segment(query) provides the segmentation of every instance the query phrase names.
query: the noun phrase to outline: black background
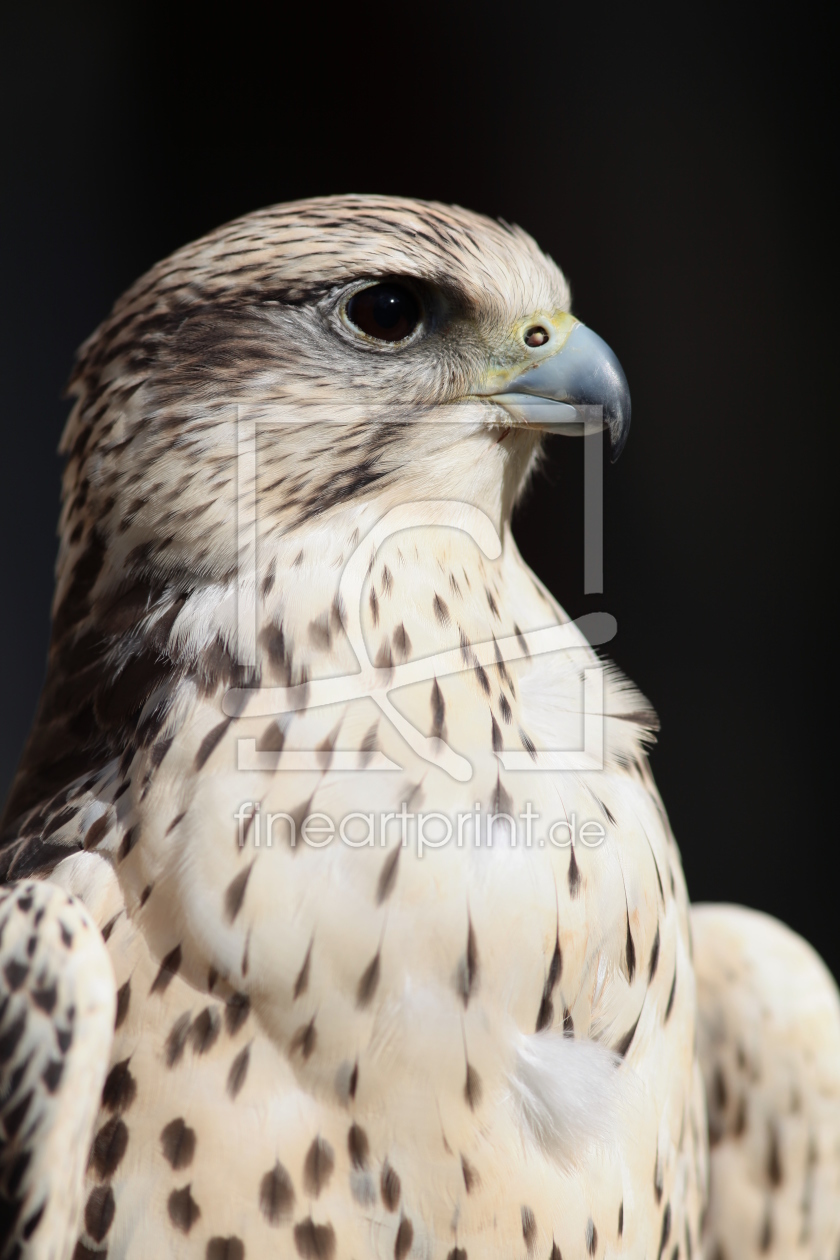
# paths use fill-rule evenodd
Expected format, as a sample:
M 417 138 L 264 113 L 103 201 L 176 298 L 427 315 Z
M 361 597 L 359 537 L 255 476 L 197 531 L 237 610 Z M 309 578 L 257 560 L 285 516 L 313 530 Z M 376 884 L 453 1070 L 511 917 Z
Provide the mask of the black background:
M 663 729 L 652 762 L 681 846 L 693 898 L 740 901 L 779 915 L 811 940 L 840 974 L 832 750 L 823 726 L 834 641 L 829 611 L 828 508 L 836 470 L 831 449 L 834 301 L 828 258 L 830 34 L 808 7 L 786 7 L 786 25 L 759 9 L 607 10 L 596 5 L 347 5 L 340 18 L 327 6 L 211 9 L 123 5 L 8 8 L 3 42 L 2 381 L 0 794 L 9 782 L 36 701 L 46 650 L 59 483 L 55 449 L 66 409 L 60 394 L 76 348 L 133 278 L 170 250 L 230 217 L 272 202 L 335 191 L 402 193 L 455 202 L 523 224 L 568 273 L 578 314 L 605 337 L 622 359 L 633 393 L 633 431 L 624 456 L 606 477 L 606 580 L 603 598 L 582 596 L 582 443 L 556 439 L 549 468 L 518 513 L 517 535 L 526 557 L 573 615 L 602 606 L 619 619 L 612 654 L 659 709 Z

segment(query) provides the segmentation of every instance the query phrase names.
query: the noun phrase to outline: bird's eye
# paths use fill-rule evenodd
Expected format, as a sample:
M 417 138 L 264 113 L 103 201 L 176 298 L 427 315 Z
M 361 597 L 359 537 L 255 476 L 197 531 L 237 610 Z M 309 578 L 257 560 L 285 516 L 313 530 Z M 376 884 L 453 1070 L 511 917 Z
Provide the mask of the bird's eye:
M 395 283 L 380 283 L 364 289 L 353 295 L 346 307 L 346 317 L 349 322 L 368 336 L 382 342 L 395 343 L 406 339 L 415 329 L 420 321 L 421 313 L 418 301 L 408 287 Z
M 537 348 L 547 343 L 549 339 L 549 332 L 542 326 L 533 326 L 528 328 L 524 335 L 525 344 L 530 348 Z

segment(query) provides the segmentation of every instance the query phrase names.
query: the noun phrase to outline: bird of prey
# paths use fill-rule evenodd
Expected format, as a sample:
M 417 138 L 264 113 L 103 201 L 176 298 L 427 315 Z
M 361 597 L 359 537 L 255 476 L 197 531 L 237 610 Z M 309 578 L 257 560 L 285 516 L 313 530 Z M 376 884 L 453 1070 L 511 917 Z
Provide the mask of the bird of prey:
M 595 648 L 610 637 L 605 615 L 574 624 L 519 557 L 510 513 L 549 433 L 603 425 L 616 454 L 627 436 L 630 395 L 616 356 L 572 314 L 565 277 L 524 231 L 457 208 L 400 198 L 339 196 L 282 205 L 246 216 L 181 249 L 136 282 L 81 350 L 72 379 L 51 644 L 44 691 L 5 811 L 0 859 L 0 1255 L 5 1259 L 146 1260 L 150 1257 L 489 1260 L 836 1258 L 840 1234 L 840 1006 L 832 978 L 808 946 L 776 921 L 736 907 L 689 908 L 680 857 L 646 759 L 657 721 L 649 703 Z

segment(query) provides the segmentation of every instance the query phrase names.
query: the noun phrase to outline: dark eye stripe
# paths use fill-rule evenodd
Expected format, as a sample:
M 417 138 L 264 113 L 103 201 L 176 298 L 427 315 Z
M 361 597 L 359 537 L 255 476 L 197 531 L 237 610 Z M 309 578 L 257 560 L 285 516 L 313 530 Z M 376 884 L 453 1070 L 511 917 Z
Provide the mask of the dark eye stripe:
M 347 320 L 368 336 L 384 343 L 396 343 L 408 337 L 418 325 L 421 315 L 420 307 L 416 297 L 407 287 L 396 283 L 381 283 L 362 290 L 354 295 L 347 304 L 346 312 Z

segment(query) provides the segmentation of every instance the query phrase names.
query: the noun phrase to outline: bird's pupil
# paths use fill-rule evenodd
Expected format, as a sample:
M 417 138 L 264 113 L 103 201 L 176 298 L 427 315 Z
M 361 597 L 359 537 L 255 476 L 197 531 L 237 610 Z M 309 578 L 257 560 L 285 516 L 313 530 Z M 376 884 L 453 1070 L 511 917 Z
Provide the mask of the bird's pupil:
M 346 309 L 347 318 L 358 328 L 372 338 L 387 342 L 395 342 L 405 339 L 416 327 L 420 318 L 420 307 L 414 295 L 406 286 L 393 283 L 384 283 L 371 286 L 356 293 L 349 302 Z
M 395 327 L 402 315 L 400 296 L 391 290 L 383 290 L 377 298 L 374 305 L 374 319 L 383 329 L 391 329 Z

